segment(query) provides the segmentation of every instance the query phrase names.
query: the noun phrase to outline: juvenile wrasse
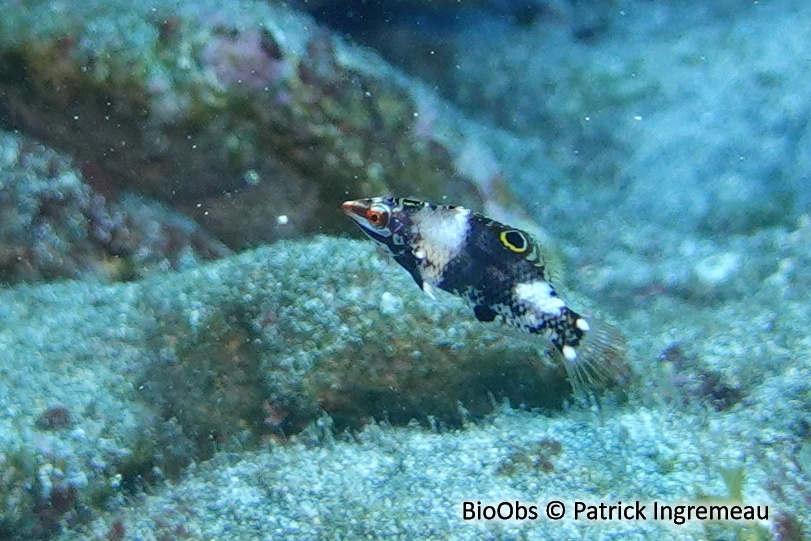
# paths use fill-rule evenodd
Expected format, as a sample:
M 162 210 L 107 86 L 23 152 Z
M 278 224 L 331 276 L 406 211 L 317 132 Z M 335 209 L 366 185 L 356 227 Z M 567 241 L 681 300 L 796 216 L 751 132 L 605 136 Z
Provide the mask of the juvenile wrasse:
M 553 284 L 553 274 L 546 251 L 527 232 L 511 227 L 459 206 L 444 206 L 407 198 L 378 197 L 344 202 L 343 209 L 368 237 L 384 248 L 414 279 L 423 290 L 433 298 L 435 288 L 460 296 L 472 306 L 475 317 L 482 322 L 497 321 L 520 332 L 545 338 L 553 357 L 562 363 L 575 390 L 620 379 L 626 375 L 624 340 L 618 330 L 611 326 L 585 317 L 572 310 L 558 294 Z

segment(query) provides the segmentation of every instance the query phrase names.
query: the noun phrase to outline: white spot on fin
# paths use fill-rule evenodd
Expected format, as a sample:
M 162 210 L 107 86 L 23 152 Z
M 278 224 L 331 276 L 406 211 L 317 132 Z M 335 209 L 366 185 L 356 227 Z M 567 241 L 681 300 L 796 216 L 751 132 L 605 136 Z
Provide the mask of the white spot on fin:
M 433 300 L 436 300 L 435 289 L 434 287 L 431 283 L 424 281 L 422 285 L 422 288 L 425 294 Z
M 588 389 L 595 389 L 599 386 L 627 381 L 629 374 L 629 368 L 625 356 L 626 349 L 624 339 L 619 331 L 615 328 L 598 320 L 591 320 L 590 329 L 581 340 L 576 348 L 565 344 L 561 349 L 561 355 L 564 359 L 564 367 L 576 394 Z
M 578 329 L 584 332 L 586 332 L 590 330 L 590 328 L 587 321 L 586 320 L 582 318 L 578 318 L 575 324 Z

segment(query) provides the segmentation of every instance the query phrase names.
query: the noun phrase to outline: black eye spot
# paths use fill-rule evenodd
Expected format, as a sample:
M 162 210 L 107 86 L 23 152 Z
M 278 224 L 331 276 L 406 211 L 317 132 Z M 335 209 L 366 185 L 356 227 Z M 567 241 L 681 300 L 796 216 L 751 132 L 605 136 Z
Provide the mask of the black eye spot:
M 500 236 L 501 242 L 510 250 L 517 253 L 522 253 L 526 252 L 529 246 L 529 243 L 526 236 L 523 232 L 516 230 L 509 230 L 501 232 Z

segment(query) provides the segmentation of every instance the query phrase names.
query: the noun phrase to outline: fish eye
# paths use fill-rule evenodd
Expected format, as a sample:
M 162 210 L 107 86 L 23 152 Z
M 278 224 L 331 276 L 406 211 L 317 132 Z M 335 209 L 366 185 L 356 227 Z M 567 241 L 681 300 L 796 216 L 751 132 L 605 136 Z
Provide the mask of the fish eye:
M 389 210 L 385 207 L 378 205 L 376 205 L 369 208 L 366 213 L 366 220 L 374 227 L 380 229 L 384 228 L 388 225 L 389 217 Z

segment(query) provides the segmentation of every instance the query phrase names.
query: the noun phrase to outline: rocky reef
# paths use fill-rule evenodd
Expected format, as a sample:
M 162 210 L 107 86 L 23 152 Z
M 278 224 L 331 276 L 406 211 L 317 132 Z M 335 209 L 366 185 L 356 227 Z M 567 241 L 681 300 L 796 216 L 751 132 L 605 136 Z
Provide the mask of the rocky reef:
M 479 0 L 468 2 L 397 0 L 429 31 L 412 33 L 378 19 L 377 32 L 404 72 L 289 6 L 328 10 L 326 2 L 239 1 L 140 3 L 8 0 L 0 8 L 0 207 L 0 539 L 372 538 L 447 539 L 804 539 L 811 528 L 810 306 L 811 232 L 808 204 L 807 3 L 802 1 L 684 3 Z M 426 298 L 402 269 L 362 243 L 338 235 L 352 224 L 339 212 L 341 200 L 385 192 L 461 204 L 526 229 L 529 215 L 554 233 L 571 268 L 567 284 L 605 309 L 627 337 L 632 378 L 625 385 L 586 397 L 572 397 L 564 374 L 533 345 L 478 321 L 453 297 Z M 647 502 L 769 506 L 769 519 L 757 522 L 553 521 L 470 523 L 461 518 L 462 501 L 546 503 L 552 501 Z
M 6 418 L 0 455 L 12 469 L 0 491 L 6 510 L 3 529 L 35 532 L 54 524 L 38 509 L 45 504 L 55 520 L 77 520 L 81 509 L 111 494 L 111 484 L 121 486 L 179 474 L 189 462 L 211 457 L 216 451 L 252 449 L 265 440 L 284 441 L 327 413 L 334 429 L 359 428 L 375 419 L 402 426 L 412 419 L 436 426 L 457 426 L 482 416 L 504 401 L 530 408 L 559 409 L 571 392 L 561 368 L 544 362 L 542 344 L 515 342 L 471 317 L 468 308 L 448 295 L 441 303 L 427 298 L 399 268 L 379 257 L 368 243 L 323 237 L 307 242 L 283 242 L 199 268 L 127 284 L 104 286 L 74 282 L 2 291 L 2 329 L 16 340 L 0 386 L 5 411 L 17 412 Z M 70 499 L 59 512 L 53 509 L 56 498 Z
M 7 125 L 21 129 L 78 160 L 91 187 L 96 182 L 113 192 L 128 191 L 154 198 L 190 215 L 227 245 L 235 249 L 303 233 L 340 231 L 344 225 L 334 205 L 348 193 L 404 193 L 431 199 L 446 197 L 456 202 L 503 211 L 511 207 L 497 169 L 482 175 L 461 161 L 476 142 L 475 131 L 426 88 L 394 70 L 369 51 L 350 44 L 314 24 L 312 20 L 278 3 L 180 3 L 154 9 L 145 4 L 124 2 L 115 7 L 95 0 L 78 4 L 58 1 L 43 3 L 10 2 L 0 18 L 0 109 Z
M 70 158 L 21 135 L 0 132 L 0 217 L 0 282 L 10 283 L 44 281 L 69 278 L 80 280 L 123 281 L 136 279 L 152 273 L 193 267 L 204 261 L 219 258 L 232 253 L 227 247 L 202 229 L 197 223 L 164 205 L 131 194 L 109 199 L 91 187 L 80 170 L 74 168 Z

